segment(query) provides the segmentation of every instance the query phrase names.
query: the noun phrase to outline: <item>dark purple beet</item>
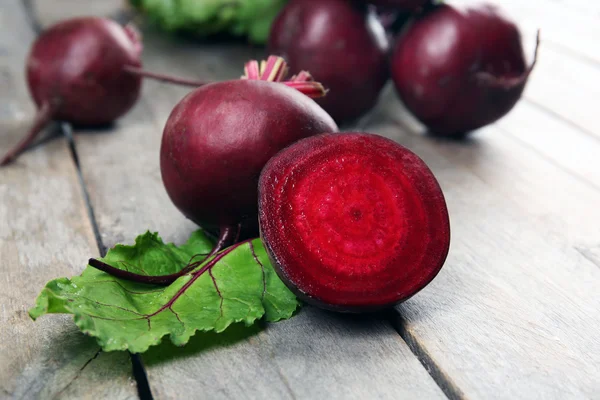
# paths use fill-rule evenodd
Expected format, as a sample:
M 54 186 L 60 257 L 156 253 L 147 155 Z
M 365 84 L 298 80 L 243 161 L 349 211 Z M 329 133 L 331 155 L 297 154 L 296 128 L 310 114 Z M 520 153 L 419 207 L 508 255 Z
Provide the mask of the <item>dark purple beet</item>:
M 299 141 L 280 152 L 268 162 L 261 175 L 259 185 L 259 219 L 262 239 L 280 278 L 303 300 L 324 308 L 341 311 L 369 311 L 391 306 L 405 300 L 426 286 L 439 272 L 447 256 L 450 240 L 449 216 L 443 194 L 436 179 L 425 163 L 411 151 L 390 140 L 377 135 L 362 133 L 341 133 L 320 135 Z
M 369 111 L 375 104 L 381 90 L 389 76 L 387 62 L 388 41 L 384 29 L 374 13 L 368 11 L 366 6 L 346 0 L 292 0 L 284 8 L 274 22 L 271 31 L 268 45 L 270 53 L 281 55 L 289 64 L 292 71 L 309 70 L 314 77 L 332 92 L 318 102 L 337 121 L 351 121 Z
M 529 68 L 526 64 L 519 30 L 515 24 L 502 16 L 496 7 L 484 4 L 473 8 L 460 9 L 445 5 L 441 5 L 415 18 L 398 39 L 392 56 L 392 76 L 399 95 L 408 109 L 434 134 L 448 136 L 461 137 L 471 131 L 496 121 L 510 111 L 520 98 L 535 62 Z
M 162 141 L 160 162 L 163 181 L 171 200 L 184 215 L 201 226 L 210 230 L 221 230 L 221 237 L 231 235 L 240 224 L 247 234 L 254 237 L 258 234 L 257 217 L 257 189 L 260 172 L 268 160 L 277 152 L 299 139 L 325 132 L 334 132 L 338 129 L 332 118 L 306 94 L 306 89 L 290 82 L 279 83 L 266 81 L 271 76 L 276 82 L 285 75 L 286 65 L 280 57 L 270 57 L 266 70 L 273 66 L 273 73 L 258 70 L 258 63 L 252 61 L 246 65 L 246 79 L 228 81 L 210 84 L 197 89 L 184 98 L 173 110 L 165 127 Z M 305 80 L 311 77 L 303 72 L 291 80 Z M 316 83 L 311 81 L 298 84 L 310 87 Z M 318 84 L 321 95 L 324 89 Z
M 122 27 L 111 20 L 100 18 L 77 18 L 58 23 L 42 33 L 34 43 L 28 58 L 26 68 L 29 90 L 39 110 L 34 125 L 26 137 L 0 161 L 0 165 L 6 165 L 17 157 L 34 139 L 47 123 L 54 119 L 62 120 L 83 125 L 96 125 L 110 123 L 128 111 L 135 103 L 139 95 L 141 84 L 141 77 L 124 71 L 125 66 L 139 68 L 141 64 L 140 57 L 142 47 L 138 37 L 132 29 Z
M 66 21 L 53 26 L 42 34 L 33 45 L 27 64 L 27 79 L 30 91 L 34 100 L 39 107 L 48 102 L 57 105 L 54 118 L 84 125 L 94 125 L 105 124 L 113 121 L 128 111 L 135 103 L 139 95 L 141 84 L 141 78 L 124 72 L 124 66 L 140 66 L 141 45 L 137 38 L 115 22 L 101 18 L 80 18 Z

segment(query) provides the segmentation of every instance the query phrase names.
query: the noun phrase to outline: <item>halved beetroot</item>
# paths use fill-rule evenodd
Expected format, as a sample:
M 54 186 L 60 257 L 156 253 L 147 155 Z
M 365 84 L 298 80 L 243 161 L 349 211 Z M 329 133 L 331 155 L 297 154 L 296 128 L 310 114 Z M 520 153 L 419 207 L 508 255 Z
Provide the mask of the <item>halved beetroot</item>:
M 425 163 L 412 152 L 391 140 L 369 133 L 320 134 L 298 142 L 278 153 L 264 168 L 259 182 L 259 219 L 262 238 L 279 276 L 302 300 L 327 309 L 351 312 L 370 311 L 394 305 L 407 299 L 427 285 L 439 272 L 447 256 L 450 240 L 449 218 L 444 196 L 436 179 Z

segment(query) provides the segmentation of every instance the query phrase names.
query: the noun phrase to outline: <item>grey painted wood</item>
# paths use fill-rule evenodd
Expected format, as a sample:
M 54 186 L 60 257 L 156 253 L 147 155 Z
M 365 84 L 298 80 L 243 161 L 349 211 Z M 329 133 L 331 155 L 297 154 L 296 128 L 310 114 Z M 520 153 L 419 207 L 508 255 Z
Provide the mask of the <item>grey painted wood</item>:
M 102 354 L 94 341 L 80 333 L 70 318 L 59 316 L 46 316 L 34 323 L 26 313 L 47 281 L 57 277 L 79 274 L 90 255 L 96 255 L 98 251 L 79 183 L 77 173 L 67 142 L 61 136 L 54 139 L 27 152 L 14 165 L 0 169 L 0 398 L 28 399 L 39 398 L 108 398 L 115 399 L 136 398 L 136 388 L 129 377 L 131 366 L 127 353 Z M 29 126 L 35 110 L 28 95 L 23 74 L 25 57 L 28 47 L 34 36 L 25 17 L 19 0 L 5 0 L 0 6 L 0 150 L 2 154 L 17 142 Z
M 547 159 L 548 161 L 557 165 L 577 178 L 585 181 L 600 190 L 600 140 L 593 135 L 578 129 L 559 117 L 551 114 L 527 102 L 520 102 L 508 115 L 496 124 L 503 132 L 502 134 L 507 135 L 522 143 L 532 151 Z
M 179 352 L 178 358 L 160 364 L 153 361 L 158 357 L 151 353 L 146 359 L 154 394 L 160 398 L 182 398 L 192 391 L 201 391 L 212 399 L 381 399 L 444 398 L 440 390 L 431 384 L 428 376 L 424 376 L 422 366 L 412 354 L 406 350 L 406 345 L 395 332 L 391 333 L 388 322 L 369 317 L 358 317 L 327 313 L 307 306 L 293 319 L 268 326 L 265 331 L 246 337 L 240 335 L 233 340 L 213 346 L 200 353 Z M 198 337 L 192 341 L 198 343 Z
M 600 126 L 598 122 L 597 112 L 594 99 L 600 94 L 600 68 L 583 60 L 571 57 L 550 47 L 545 47 L 541 53 L 539 68 L 534 72 L 525 92 L 525 98 L 544 108 L 550 113 L 558 116 L 594 136 L 600 139 Z
M 453 238 L 449 258 L 441 273 L 427 288 L 397 309 L 406 337 L 449 380 L 456 392 L 468 398 L 559 399 L 592 399 L 600 393 L 600 341 L 595 331 L 600 323 L 600 268 L 593 262 L 600 235 L 600 226 L 594 222 L 600 220 L 600 191 L 572 176 L 494 127 L 487 128 L 475 134 L 473 140 L 463 143 L 432 139 L 418 134 L 421 127 L 404 114 L 403 108 L 388 92 L 379 111 L 372 118 L 366 129 L 393 138 L 416 152 L 430 165 L 444 189 L 450 212 Z M 403 120 L 403 130 L 393 124 Z
M 291 399 L 444 398 L 443 393 L 390 324 L 373 318 L 354 318 L 337 316 L 308 307 L 292 320 L 266 326 L 264 331 L 236 328 L 224 335 L 197 334 L 186 348 L 178 349 L 166 342 L 143 355 L 152 391 L 159 399 L 175 399 L 195 395 L 213 399 L 251 399 L 274 398 Z M 195 227 L 176 210 L 167 197 L 161 181 L 158 160 L 162 129 L 172 108 L 190 89 L 145 81 L 142 99 L 134 110 L 110 131 L 75 135 L 75 143 L 103 242 L 107 247 L 119 242 L 132 242 L 134 237 L 147 229 L 159 231 L 165 240 L 182 242 Z M 237 78 L 243 73 L 243 64 L 251 55 L 260 53 L 240 46 L 201 46 L 197 44 L 180 44 L 147 32 L 145 36 L 144 64 L 151 70 L 208 80 Z M 45 23 L 56 16 L 42 3 L 37 4 Z

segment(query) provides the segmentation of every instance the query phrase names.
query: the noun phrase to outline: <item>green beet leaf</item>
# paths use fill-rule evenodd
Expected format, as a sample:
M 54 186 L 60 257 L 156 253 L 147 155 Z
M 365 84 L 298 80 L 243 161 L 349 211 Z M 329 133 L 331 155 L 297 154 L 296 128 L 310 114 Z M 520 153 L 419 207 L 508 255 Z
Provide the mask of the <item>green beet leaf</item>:
M 250 42 L 257 44 L 264 44 L 267 40 L 271 25 L 279 11 L 285 6 L 288 0 L 213 0 L 209 1 L 189 0 L 170 1 L 160 0 L 129 0 L 130 4 L 156 25 L 169 32 L 185 32 L 202 37 L 208 37 L 212 35 L 225 33 L 235 36 L 246 36 Z
M 49 313 L 73 313 L 76 325 L 85 333 L 95 337 L 104 351 L 128 350 L 134 353 L 144 352 L 151 346 L 159 343 L 166 334 L 175 345 L 184 345 L 196 331 L 223 331 L 233 323 L 241 322 L 250 325 L 262 318 L 272 322 L 290 318 L 299 305 L 298 301 L 277 276 L 259 239 L 254 239 L 225 249 L 190 273 L 179 278 L 169 286 L 156 286 L 122 280 L 88 266 L 80 276 L 56 279 L 48 283 L 37 299 L 36 306 L 29 311 L 32 320 Z M 186 266 L 195 255 L 208 253 L 214 244 L 201 231 L 196 231 L 185 244 L 178 247 L 172 244 L 165 244 L 157 234 L 148 232 L 138 237 L 133 246 L 117 245 L 101 260 L 114 267 L 145 275 L 162 275 L 176 273 Z

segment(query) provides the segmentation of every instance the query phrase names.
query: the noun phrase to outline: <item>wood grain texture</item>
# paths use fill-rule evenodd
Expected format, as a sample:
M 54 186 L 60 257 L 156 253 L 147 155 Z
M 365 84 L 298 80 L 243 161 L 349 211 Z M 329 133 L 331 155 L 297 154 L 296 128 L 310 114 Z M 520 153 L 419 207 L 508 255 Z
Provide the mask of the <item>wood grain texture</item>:
M 64 316 L 46 316 L 34 323 L 26 313 L 47 281 L 60 276 L 68 276 L 80 273 L 88 257 L 99 253 L 83 200 L 76 170 L 68 145 L 64 138 L 55 136 L 46 143 L 27 152 L 14 165 L 0 169 L 0 310 L 0 398 L 28 399 L 39 398 L 74 398 L 78 399 L 105 398 L 118 399 L 137 398 L 135 386 L 129 377 L 131 368 L 127 354 L 102 354 L 94 341 L 79 332 L 71 318 Z M 23 74 L 26 52 L 34 36 L 25 17 L 20 0 L 5 0 L 0 6 L 0 152 L 4 153 L 22 136 L 31 122 L 35 110 L 28 95 Z
M 210 399 L 245 398 L 320 399 L 411 398 L 415 395 L 424 399 L 445 398 L 442 392 L 390 324 L 373 318 L 355 318 L 336 316 L 308 307 L 291 320 L 266 326 L 264 331 L 236 327 L 223 335 L 197 334 L 185 348 L 178 349 L 166 342 L 143 355 L 152 391 L 158 399 L 175 399 L 199 392 Z M 107 247 L 119 242 L 132 242 L 135 236 L 147 229 L 159 231 L 167 241 L 182 242 L 195 227 L 176 210 L 167 197 L 161 181 L 158 160 L 162 129 L 172 108 L 190 89 L 145 81 L 142 99 L 136 108 L 110 131 L 101 132 L 77 133 L 75 140 L 85 181 L 88 187 L 103 242 Z M 144 58 L 145 68 L 195 78 L 213 80 L 240 77 L 245 62 L 254 52 L 241 46 L 217 46 L 176 43 L 146 32 Z
M 600 192 L 586 183 L 575 179 L 560 168 L 522 146 L 495 127 L 484 128 L 465 143 L 437 140 L 417 134 L 421 128 L 406 112 L 389 91 L 366 129 L 392 138 L 419 154 L 433 170 L 444 189 L 450 213 L 453 239 L 447 263 L 433 283 L 412 299 L 397 308 L 406 338 L 439 369 L 466 398 L 563 399 L 592 399 L 600 392 L 600 340 L 594 332 L 600 321 L 600 268 L 590 260 L 591 249 L 598 245 L 600 225 L 590 222 L 600 220 Z
M 520 102 L 508 115 L 496 124 L 504 134 L 521 143 L 533 152 L 545 158 L 569 173 L 576 179 L 581 179 L 600 191 L 600 142 L 599 137 L 583 132 L 561 118 L 553 115 L 527 102 Z
M 390 333 L 389 322 L 372 317 L 360 317 L 328 313 L 306 306 L 299 314 L 290 320 L 268 325 L 263 332 L 237 330 L 220 339 L 212 335 L 200 334 L 193 338 L 190 348 L 168 351 L 174 346 L 161 346 L 158 353 L 152 352 L 145 357 L 154 395 L 158 398 L 181 399 L 192 391 L 200 391 L 212 399 L 376 399 L 446 398 L 437 387 L 428 383 L 430 379 L 424 372 L 423 367 L 411 353 L 406 351 L 406 345 L 395 332 Z M 161 363 L 157 361 L 164 354 L 171 354 L 171 358 Z

